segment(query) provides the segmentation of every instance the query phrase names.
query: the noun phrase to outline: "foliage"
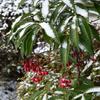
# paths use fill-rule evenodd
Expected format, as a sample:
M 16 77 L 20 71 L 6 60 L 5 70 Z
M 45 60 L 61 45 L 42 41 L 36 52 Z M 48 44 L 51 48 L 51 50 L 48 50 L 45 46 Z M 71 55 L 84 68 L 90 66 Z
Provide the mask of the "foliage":
M 93 65 L 92 65 L 96 58 L 99 54 L 99 51 L 95 52 L 94 39 L 100 42 L 99 34 L 98 32 L 89 21 L 89 14 L 91 13 L 96 14 L 99 19 L 100 14 L 99 7 L 100 9 L 100 5 L 99 5 L 97 0 L 79 0 L 81 1 L 73 0 L 35 0 L 31 3 L 33 3 L 33 7 L 34 11 L 30 13 L 25 14 L 21 16 L 20 16 L 13 22 L 11 31 L 8 38 L 8 44 L 11 40 L 14 42 L 16 50 L 21 44 L 21 55 L 24 56 L 24 54 L 28 57 L 29 57 L 32 51 L 36 38 L 38 34 L 43 34 L 44 39 L 49 43 L 55 52 L 58 52 L 58 54 L 53 56 L 54 57 L 55 56 L 54 61 L 56 62 L 55 69 L 60 68 L 64 71 L 58 71 L 59 75 L 61 73 L 63 74 L 62 78 L 64 80 L 67 78 L 71 78 L 72 74 L 74 78 L 74 79 L 70 86 L 65 89 L 62 90 L 63 94 L 54 94 L 55 89 L 50 90 L 46 90 L 46 85 L 50 87 L 47 82 L 45 78 L 44 78 L 43 82 L 44 86 L 45 84 L 44 89 L 38 89 L 33 81 L 34 85 L 33 87 L 35 87 L 34 92 L 29 92 L 29 94 L 26 94 L 26 98 L 31 96 L 29 95 L 32 94 L 30 100 L 35 99 L 39 100 L 41 99 L 42 100 L 45 94 L 46 100 L 52 99 L 56 100 L 56 99 L 61 97 L 62 100 L 68 99 L 66 100 L 81 99 L 83 100 L 88 99 L 94 99 L 96 94 L 94 93 L 100 92 L 99 87 L 95 87 L 94 85 L 95 81 L 93 81 L 93 83 L 89 80 L 85 78 L 81 78 L 83 77 L 87 77 L 92 74 L 93 74 L 92 69 L 93 71 Z M 43 67 L 45 65 L 49 66 L 47 68 L 52 72 L 50 69 L 51 68 L 53 69 L 54 76 L 55 74 L 56 76 L 57 72 L 56 70 L 54 74 L 54 68 L 52 68 L 52 66 L 48 65 L 53 63 L 50 57 L 50 55 L 52 55 L 51 50 L 49 56 L 45 59 L 46 56 L 43 57 L 47 62 L 49 57 L 50 58 L 50 62 L 46 63 L 47 64 L 43 63 Z M 22 0 L 19 4 L 19 6 L 25 2 L 27 0 Z M 86 57 L 87 57 L 86 53 L 90 56 L 94 57 L 92 59 L 91 57 L 85 58 Z M 90 60 L 86 66 L 84 62 L 84 61 L 88 61 Z M 26 65 L 23 65 L 27 67 L 24 67 L 29 69 L 30 67 Z M 33 74 L 37 75 L 38 70 Z M 95 94 L 93 97 L 93 95 L 90 91 L 90 90 Z M 65 81 L 64 82 L 63 80 L 61 84 L 65 84 Z M 48 99 L 48 95 L 53 96 L 49 98 Z M 20 97 L 24 98 L 21 93 Z M 70 88 L 74 88 L 74 90 L 70 90 Z M 34 63 L 33 59 L 31 63 Z M 94 78 L 90 80 L 95 80 L 95 78 Z M 45 62 L 43 58 L 41 59 Z M 71 62 L 71 65 L 68 63 Z M 25 70 L 28 71 L 32 71 L 30 70 Z M 46 75 L 49 76 L 53 76 L 51 75 Z M 42 91 L 37 91 L 37 90 L 41 90 Z M 66 67 L 66 63 L 68 67 Z M 30 63 L 30 59 L 29 62 L 27 63 Z M 40 67 L 40 65 L 37 66 Z M 53 43 L 54 40 L 54 45 Z M 93 54 L 96 53 L 95 55 Z M 61 64 L 60 62 L 61 59 Z M 61 85 L 60 86 L 63 88 Z

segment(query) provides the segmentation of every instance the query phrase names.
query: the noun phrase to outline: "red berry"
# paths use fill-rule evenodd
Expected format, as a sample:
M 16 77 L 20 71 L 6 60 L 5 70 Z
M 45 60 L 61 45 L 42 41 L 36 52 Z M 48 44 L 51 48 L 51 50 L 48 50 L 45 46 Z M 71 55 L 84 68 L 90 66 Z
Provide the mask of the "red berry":
M 90 60 L 95 61 L 95 59 L 93 58 Z
M 66 87 L 68 87 L 68 84 L 63 85 Z
M 63 78 L 59 78 L 61 79 L 58 81 L 63 82 Z
M 66 86 L 62 85 L 60 86 L 63 88 Z
M 38 77 L 37 80 L 36 78 L 34 82 L 38 82 L 39 81 Z
M 25 65 L 24 61 L 22 64 L 23 65 Z
M 42 75 L 45 75 L 45 72 L 42 72 Z
M 34 63 L 30 62 L 30 66 L 33 66 L 33 64 Z
M 42 75 L 41 71 L 40 73 L 39 71 L 38 75 Z
M 65 80 L 66 84 L 68 81 L 69 80 Z
M 71 80 L 68 80 L 68 83 L 71 83 Z
M 44 72 L 45 74 L 46 76 L 48 73 L 48 71 Z
M 40 77 L 37 79 L 40 81 L 43 79 Z
M 66 66 L 70 66 L 71 64 L 69 61 L 66 65 Z

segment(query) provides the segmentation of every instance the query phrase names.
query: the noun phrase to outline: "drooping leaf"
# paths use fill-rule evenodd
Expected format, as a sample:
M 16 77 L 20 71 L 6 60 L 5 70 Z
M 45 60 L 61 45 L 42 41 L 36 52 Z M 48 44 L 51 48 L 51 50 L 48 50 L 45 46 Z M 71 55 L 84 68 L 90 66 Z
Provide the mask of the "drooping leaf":
M 73 16 L 70 15 L 66 16 L 62 19 L 61 19 L 60 23 L 57 28 L 56 30 L 57 30 L 59 37 L 61 36 L 63 32 L 67 29 L 67 26 L 69 22 L 72 17 Z
M 78 25 L 76 16 L 74 16 L 71 22 L 70 29 L 70 36 L 69 34 L 70 38 L 70 39 L 73 45 L 74 46 L 78 49 L 79 49 L 78 45 L 79 41 L 79 38 L 77 30 Z
M 45 31 L 47 35 L 53 39 L 55 39 L 56 42 L 60 44 L 60 41 L 56 31 L 53 26 L 53 25 L 50 24 L 45 22 L 43 22 L 39 24 Z
M 98 31 L 91 25 L 89 25 L 91 30 L 92 35 L 93 33 L 94 38 L 96 38 L 100 43 L 100 39 Z
M 62 3 L 58 6 L 57 7 L 54 11 L 50 19 L 50 23 L 54 24 L 56 21 L 61 12 L 66 8 L 66 5 L 63 3 Z
M 91 56 L 92 56 L 94 52 L 93 51 L 93 47 L 91 47 L 91 46 L 87 40 L 81 35 L 83 34 L 80 34 L 79 37 L 79 42 L 81 43 L 78 44 L 81 49 L 86 52 Z
M 21 1 L 18 5 L 19 8 L 20 6 L 21 5 L 26 1 L 28 0 L 21 0 Z
M 81 33 L 82 38 L 83 38 L 87 41 L 88 41 L 91 46 L 93 46 L 92 38 L 91 35 L 91 31 L 89 26 L 85 18 L 81 16 L 78 16 L 78 22 Z
M 88 20 L 88 16 L 89 16 L 87 8 L 82 4 L 78 3 L 75 5 L 76 11 L 76 13 L 82 16 Z
M 68 39 L 70 39 L 66 36 L 62 36 L 61 41 L 60 55 L 60 58 L 63 65 L 65 69 L 67 69 L 66 64 L 68 60 L 69 52 L 70 48 L 69 41 Z
M 44 0 L 42 4 L 41 13 L 42 11 L 42 15 L 45 19 L 46 18 L 49 12 L 49 0 Z
M 72 0 L 62 0 L 64 3 L 72 9 L 75 10 L 75 8 L 74 1 Z
M 33 93 L 29 99 L 30 100 L 36 100 L 34 99 L 42 93 L 44 92 L 42 91 L 38 91 L 34 93 Z
M 58 96 L 53 96 L 48 99 L 49 100 L 58 100 L 56 99 L 64 100 L 62 97 Z

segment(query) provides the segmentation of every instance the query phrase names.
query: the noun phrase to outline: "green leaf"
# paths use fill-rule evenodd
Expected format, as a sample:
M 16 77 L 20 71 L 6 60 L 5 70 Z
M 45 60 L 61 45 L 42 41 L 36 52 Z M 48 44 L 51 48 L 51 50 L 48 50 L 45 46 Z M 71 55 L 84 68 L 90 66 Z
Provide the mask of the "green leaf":
M 30 100 L 36 100 L 34 99 L 42 93 L 44 92 L 42 91 L 38 91 L 34 93 L 33 93 L 29 99 Z
M 95 37 L 97 41 L 98 40 L 100 43 L 100 39 L 98 31 L 91 25 L 89 25 L 91 30 L 92 35 L 93 33 L 94 39 Z
M 79 47 L 84 51 L 87 53 L 88 53 L 88 55 L 92 56 L 94 52 L 93 51 L 93 47 L 91 47 L 91 46 L 87 40 L 81 35 L 83 34 L 80 34 L 79 37 L 79 43 L 80 41 Z
M 58 6 L 57 6 L 52 15 L 50 19 L 50 23 L 54 24 L 56 21 L 61 12 L 66 8 L 66 5 L 63 3 L 62 3 Z
M 71 81 L 71 85 L 73 88 L 77 87 L 78 81 L 77 79 L 72 79 Z
M 57 28 L 58 29 L 56 29 L 59 36 L 60 38 L 62 34 L 67 28 L 67 26 L 69 22 L 72 17 L 70 14 L 61 19 L 60 23 Z
M 21 5 L 26 1 L 28 0 L 21 0 L 21 1 L 18 5 L 18 9 L 20 6 Z
M 94 86 L 93 82 L 90 80 L 86 78 L 81 78 L 77 79 L 81 82 L 83 83 L 81 84 L 89 85 L 90 86 Z
M 76 11 L 76 13 L 82 16 L 88 20 L 89 20 L 89 16 L 88 18 L 89 14 L 88 11 L 84 4 L 78 3 L 75 5 Z
M 75 7 L 74 2 L 73 0 L 62 0 L 65 4 L 75 11 Z
M 52 39 L 53 38 L 51 38 L 46 34 L 44 30 L 43 31 L 43 36 L 47 43 L 49 43 L 51 46 L 53 41 Z
M 20 44 L 20 42 L 24 39 L 26 35 L 32 32 L 35 27 L 38 27 L 36 25 L 32 24 L 33 25 L 30 24 L 27 26 L 20 32 L 19 33 L 16 40 L 15 41 L 15 46 L 16 50 L 17 48 Z
M 25 40 L 24 39 L 21 45 L 20 53 L 22 57 L 23 59 L 24 57 L 24 52 L 25 54 L 24 48 L 24 44 Z
M 47 35 L 53 39 L 58 43 L 60 44 L 60 41 L 56 31 L 53 26 L 54 25 L 49 24 L 51 23 L 41 22 L 43 23 L 39 23 L 39 24 L 45 31 Z
M 53 96 L 48 99 L 49 100 L 56 100 L 60 99 L 61 100 L 66 100 L 59 96 Z
M 73 63 L 78 64 L 74 58 L 69 55 L 68 58 L 69 62 Z
M 54 48 L 55 53 L 56 52 L 59 46 L 59 45 L 56 41 L 54 44 L 53 50 Z
M 36 38 L 36 36 L 38 32 L 37 30 L 38 30 L 37 26 L 33 31 L 31 31 L 27 37 L 26 44 L 26 55 L 29 56 L 32 51 L 34 42 L 35 42 Z
M 96 3 L 94 3 L 94 6 L 100 15 L 100 5 L 99 5 Z
M 66 36 L 62 36 L 61 41 L 60 55 L 60 58 L 63 65 L 65 69 L 67 69 L 66 64 L 68 60 L 69 53 L 70 47 L 69 42 L 69 38 Z
M 75 46 L 78 50 L 79 48 L 78 46 L 79 38 L 77 30 L 78 24 L 77 26 L 78 22 L 77 24 L 77 20 L 76 16 L 74 16 L 71 22 L 70 29 L 70 36 L 69 34 L 70 38 L 70 39 L 74 47 Z

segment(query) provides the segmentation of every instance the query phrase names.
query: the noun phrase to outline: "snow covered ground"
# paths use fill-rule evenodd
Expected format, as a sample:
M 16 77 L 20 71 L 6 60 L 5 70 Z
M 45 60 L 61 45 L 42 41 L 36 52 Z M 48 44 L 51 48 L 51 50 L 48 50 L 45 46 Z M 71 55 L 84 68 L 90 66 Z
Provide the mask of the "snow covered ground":
M 16 86 L 17 82 L 13 81 L 5 81 L 1 80 L 0 83 L 0 100 L 17 100 L 16 97 Z

